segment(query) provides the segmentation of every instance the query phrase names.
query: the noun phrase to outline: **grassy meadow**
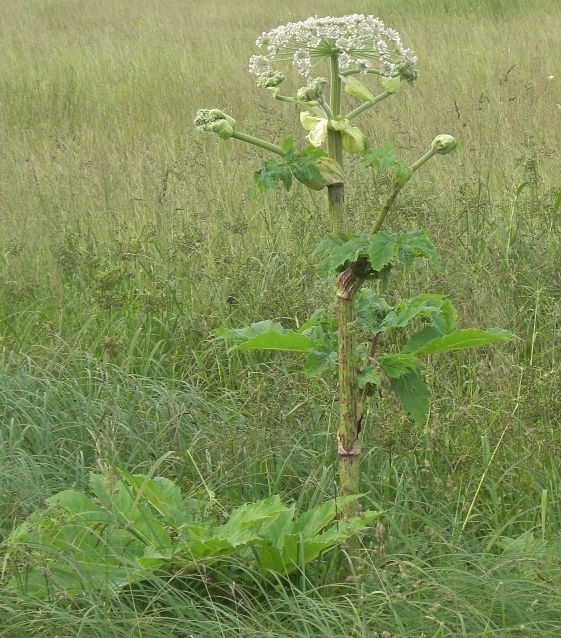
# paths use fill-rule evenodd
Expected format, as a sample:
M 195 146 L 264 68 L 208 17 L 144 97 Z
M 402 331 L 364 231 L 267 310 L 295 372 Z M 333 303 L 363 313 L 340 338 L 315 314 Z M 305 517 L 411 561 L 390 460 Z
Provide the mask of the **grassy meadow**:
M 218 107 L 234 115 L 240 129 L 279 143 L 287 134 L 302 139 L 297 107 L 272 101 L 246 71 L 260 32 L 312 15 L 377 14 L 419 55 L 420 80 L 367 114 L 358 123 L 374 145 L 389 139 L 405 162 L 418 159 L 438 132 L 461 138 L 462 152 L 432 160 L 402 193 L 387 227 L 394 231 L 425 227 L 442 256 L 443 273 L 421 265 L 391 280 L 395 298 L 426 291 L 446 293 L 458 310 L 460 327 L 506 327 L 521 338 L 509 344 L 430 359 L 426 374 L 433 394 L 428 422 L 420 428 L 383 402 L 366 422 L 363 470 L 364 502 L 386 509 L 377 530 L 362 535 L 362 579 L 337 582 L 328 556 L 288 583 L 267 583 L 251 572 L 240 583 L 222 582 L 220 574 L 179 582 L 161 577 L 123 594 L 40 600 L 0 587 L 0 634 L 6 638 L 141 637 L 397 638 L 559 636 L 561 632 L 561 232 L 561 5 L 558 0 L 285 0 L 282 4 L 244 0 L 197 3 L 187 0 L 2 0 L 0 87 L 0 546 L 14 527 L 58 490 L 86 488 L 89 472 L 113 466 L 146 473 L 170 450 L 157 472 L 179 482 L 186 494 L 206 499 L 211 491 L 224 509 L 276 493 L 303 508 L 335 495 L 337 407 L 332 383 L 306 379 L 298 356 L 236 353 L 229 357 L 214 331 L 271 318 L 292 329 L 333 296 L 329 285 L 317 276 L 311 252 L 328 231 L 324 196 L 301 187 L 249 198 L 251 176 L 267 155 L 240 143 L 196 132 L 191 121 L 198 107 Z M 351 158 L 346 166 L 350 227 L 368 230 L 388 188 L 386 176 L 369 172 Z

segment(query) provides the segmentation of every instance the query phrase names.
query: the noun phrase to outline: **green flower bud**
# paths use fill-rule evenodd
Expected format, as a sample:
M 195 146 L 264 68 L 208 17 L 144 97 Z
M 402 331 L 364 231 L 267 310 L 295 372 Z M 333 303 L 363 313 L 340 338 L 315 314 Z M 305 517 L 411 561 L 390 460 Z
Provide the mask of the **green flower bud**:
M 374 97 L 367 87 L 354 76 L 340 76 L 344 84 L 344 89 L 347 94 L 360 99 L 366 102 L 374 101 Z
M 320 77 L 309 80 L 307 85 L 299 89 L 296 94 L 298 99 L 303 102 L 311 102 L 319 100 L 323 96 L 325 87 L 327 84 L 327 79 Z
M 317 168 L 321 175 L 321 180 L 315 179 L 303 179 L 297 176 L 295 177 L 302 183 L 314 190 L 321 190 L 327 186 L 344 183 L 342 168 L 340 164 L 335 160 L 326 156 L 322 156 L 315 161 L 313 165 Z
M 400 86 L 400 75 L 395 77 L 384 77 L 381 79 L 381 83 L 385 91 L 394 94 L 399 90 Z
M 413 84 L 418 77 L 418 72 L 415 66 L 410 62 L 405 60 L 397 65 L 397 69 L 399 76 L 411 84 Z
M 234 119 L 218 109 L 202 109 L 198 110 L 194 119 L 194 124 L 198 130 L 208 132 L 215 132 L 223 139 L 228 139 L 233 134 L 236 123 Z
M 257 78 L 256 83 L 259 88 L 267 88 L 276 87 L 280 85 L 286 78 L 286 76 L 279 72 L 271 70 L 263 73 Z
M 436 136 L 431 145 L 431 149 L 436 152 L 440 154 L 447 154 L 455 150 L 458 144 L 457 140 L 453 136 L 445 134 L 441 134 Z

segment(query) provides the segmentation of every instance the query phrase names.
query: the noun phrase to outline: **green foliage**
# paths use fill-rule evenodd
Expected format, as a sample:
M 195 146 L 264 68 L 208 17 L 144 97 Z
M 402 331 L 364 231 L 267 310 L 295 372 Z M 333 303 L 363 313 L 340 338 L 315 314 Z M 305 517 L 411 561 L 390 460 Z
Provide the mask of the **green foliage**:
M 321 258 L 318 268 L 320 275 L 326 277 L 350 267 L 362 278 L 377 277 L 390 266 L 394 258 L 408 269 L 416 258 L 425 257 L 437 268 L 441 268 L 437 252 L 428 238 L 426 231 L 414 230 L 393 235 L 385 230 L 372 235 L 348 233 L 345 240 L 335 235 L 330 235 L 318 245 L 314 252 L 316 256 Z
M 426 354 L 475 347 L 497 342 L 512 340 L 518 338 L 514 334 L 506 330 L 498 328 L 492 328 L 488 330 L 474 329 L 468 329 L 458 330 L 440 337 L 437 337 L 428 341 L 414 352 L 418 354 Z
M 363 158 L 363 162 L 365 166 L 374 168 L 376 170 L 383 170 L 394 169 L 396 179 L 401 180 L 406 178 L 410 175 L 410 170 L 406 163 L 397 159 L 394 152 L 394 149 L 391 143 L 385 142 L 382 148 L 378 149 L 373 147 L 368 148 L 364 154 Z
M 250 194 L 253 196 L 282 184 L 286 190 L 291 189 L 293 177 L 305 183 L 315 183 L 325 185 L 325 180 L 316 164 L 317 160 L 326 156 L 325 152 L 311 145 L 297 153 L 294 148 L 294 142 L 292 138 L 285 138 L 281 146 L 287 153 L 280 159 L 268 159 L 260 170 L 254 172 L 253 179 L 253 184 L 250 189 Z
M 285 329 L 280 324 L 267 320 L 252 324 L 249 328 L 226 330 L 219 330 L 216 335 L 220 338 L 238 341 L 238 343 L 230 348 L 229 352 L 236 350 L 279 350 L 299 352 L 309 352 L 313 343 L 311 339 L 303 334 Z
M 295 518 L 295 506 L 285 506 L 277 495 L 252 503 L 247 503 L 235 509 L 224 524 L 204 517 L 205 503 L 183 497 L 178 486 L 168 479 L 119 471 L 120 477 L 114 473 L 90 474 L 91 495 L 68 489 L 47 499 L 44 508 L 33 513 L 8 536 L 3 570 L 7 588 L 22 590 L 38 598 L 50 597 L 61 592 L 76 594 L 106 589 L 117 590 L 125 585 L 142 581 L 156 574 L 187 574 L 233 554 L 265 574 L 272 572 L 286 576 L 367 526 L 379 513 L 373 511 L 341 523 L 333 522 L 341 508 L 359 496 L 351 496 L 325 502 Z

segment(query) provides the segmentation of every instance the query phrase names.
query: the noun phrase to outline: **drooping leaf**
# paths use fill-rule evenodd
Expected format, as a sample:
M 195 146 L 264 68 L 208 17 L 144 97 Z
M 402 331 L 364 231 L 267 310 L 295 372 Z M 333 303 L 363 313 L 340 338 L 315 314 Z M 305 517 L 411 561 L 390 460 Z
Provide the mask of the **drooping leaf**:
M 412 354 L 416 352 L 424 345 L 428 342 L 442 335 L 441 331 L 437 330 L 434 326 L 427 326 L 412 336 L 408 342 L 402 349 L 402 353 L 410 353 Z
M 369 244 L 369 239 L 367 235 L 361 234 L 351 234 L 345 241 L 334 235 L 331 235 L 321 242 L 315 250 L 313 254 L 323 258 L 317 269 L 321 275 L 326 276 L 340 270 L 347 264 L 356 261 L 360 255 L 366 254 Z
M 324 344 L 317 344 L 308 355 L 305 364 L 305 372 L 307 377 L 318 377 L 328 372 L 335 370 L 338 357 L 337 346 L 328 342 Z
M 415 230 L 398 234 L 395 240 L 397 247 L 397 259 L 407 267 L 410 267 L 414 259 L 421 256 L 427 258 L 437 269 L 441 269 L 439 257 L 432 243 L 429 239 L 426 231 Z
M 380 333 L 382 323 L 387 314 L 393 309 L 384 299 L 379 297 L 370 289 L 364 288 L 357 293 L 357 306 L 356 310 L 358 323 L 361 328 L 369 331 L 374 334 Z
M 262 168 L 254 172 L 253 179 L 253 184 L 250 189 L 250 195 L 254 196 L 261 192 L 277 187 L 279 183 L 282 183 L 286 190 L 289 190 L 292 184 L 292 172 L 284 160 L 268 159 Z
M 388 331 L 395 328 L 406 327 L 410 321 L 416 317 L 425 317 L 429 319 L 440 335 L 448 333 L 455 328 L 457 314 L 450 301 L 445 296 L 434 294 L 420 294 L 409 300 L 399 302 L 394 309 L 387 313 L 382 323 L 381 330 Z
M 418 372 L 414 371 L 396 378 L 390 378 L 391 391 L 396 395 L 406 411 L 410 414 L 416 424 L 421 425 L 425 420 L 428 412 L 430 392 L 424 381 Z
M 414 352 L 417 354 L 429 354 L 446 351 L 475 347 L 485 345 L 496 342 L 512 340 L 518 338 L 514 334 L 504 329 L 494 328 L 486 330 L 476 329 L 473 328 L 457 330 L 449 334 L 435 338 L 427 342 Z

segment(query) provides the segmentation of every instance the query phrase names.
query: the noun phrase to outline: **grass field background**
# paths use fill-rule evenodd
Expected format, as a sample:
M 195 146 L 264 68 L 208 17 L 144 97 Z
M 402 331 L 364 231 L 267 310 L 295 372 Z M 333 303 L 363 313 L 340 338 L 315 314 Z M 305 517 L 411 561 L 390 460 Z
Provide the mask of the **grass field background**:
M 198 107 L 219 107 L 235 116 L 240 129 L 279 143 L 285 135 L 302 136 L 297 109 L 270 100 L 246 72 L 260 32 L 313 14 L 374 13 L 385 20 L 419 56 L 420 79 L 359 122 L 374 145 L 389 139 L 405 162 L 417 159 L 439 132 L 462 139 L 462 152 L 432 160 L 402 195 L 388 226 L 393 230 L 425 227 L 443 256 L 442 274 L 420 267 L 391 281 L 397 298 L 428 290 L 448 294 L 458 309 L 460 326 L 506 327 L 521 337 L 518 342 L 470 354 L 436 358 L 426 368 L 434 399 L 426 425 L 418 428 L 383 404 L 367 425 L 363 482 L 371 500 L 386 508 L 384 539 L 363 538 L 370 580 L 359 589 L 353 583 L 334 585 L 325 563 L 314 568 L 301 583 L 265 589 L 257 582 L 231 597 L 216 584 L 152 582 L 134 596 L 40 602 L 0 589 L 0 624 L 8 637 L 37 636 L 385 636 L 557 636 L 561 631 L 560 574 L 561 476 L 560 450 L 561 210 L 561 6 L 557 0 L 381 0 L 377 2 L 298 2 L 125 0 L 2 0 L 0 88 L 0 541 L 48 496 L 63 488 L 84 488 L 89 471 L 114 465 L 145 472 L 169 449 L 174 453 L 159 470 L 182 484 L 186 493 L 204 497 L 207 486 L 225 508 L 279 492 L 303 507 L 334 494 L 336 405 L 332 386 L 306 379 L 296 356 L 226 356 L 224 344 L 213 339 L 214 330 L 273 318 L 292 328 L 332 298 L 329 286 L 317 277 L 311 252 L 328 231 L 323 195 L 301 188 L 250 199 L 251 174 L 267 157 L 241 144 L 196 132 L 191 121 Z M 389 185 L 350 159 L 347 172 L 351 225 L 366 231 Z

